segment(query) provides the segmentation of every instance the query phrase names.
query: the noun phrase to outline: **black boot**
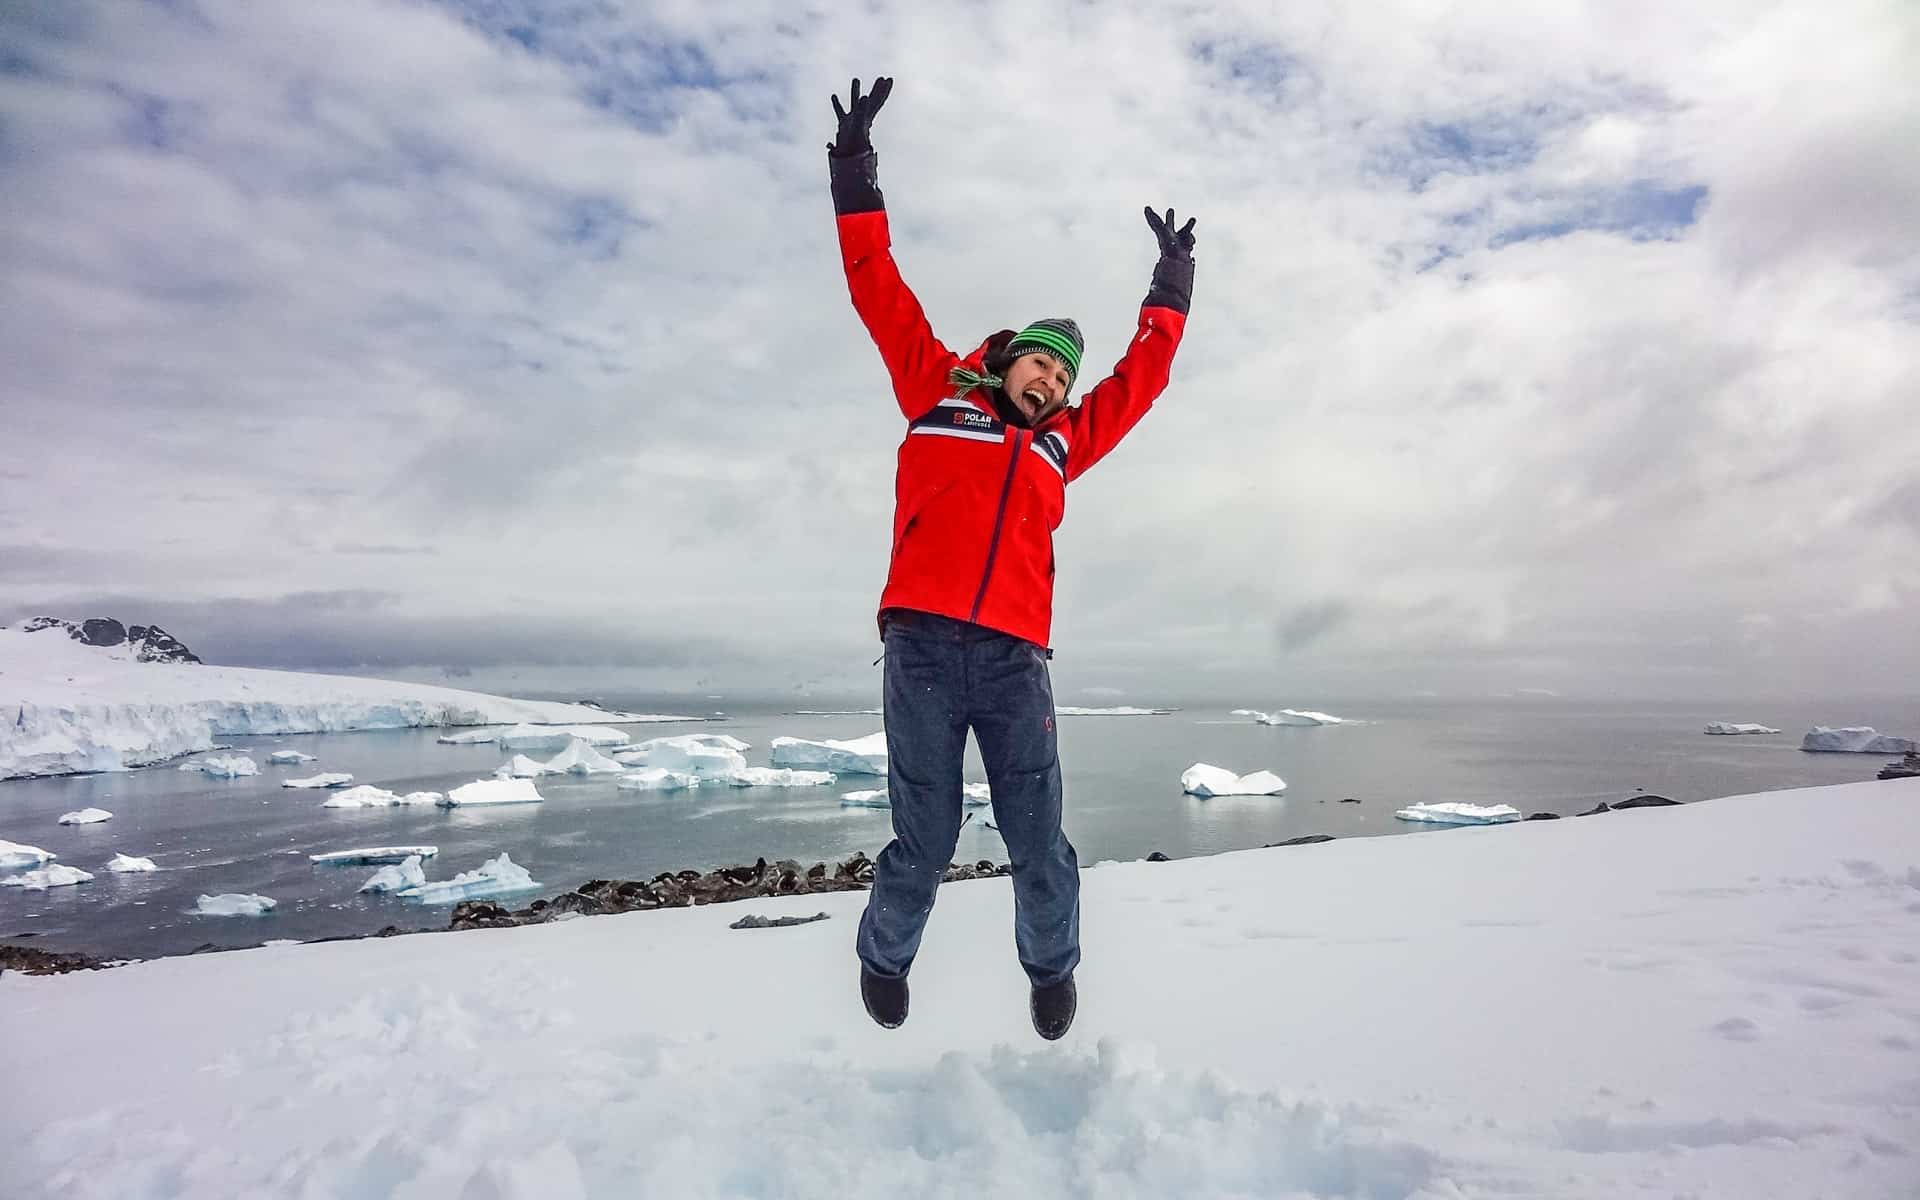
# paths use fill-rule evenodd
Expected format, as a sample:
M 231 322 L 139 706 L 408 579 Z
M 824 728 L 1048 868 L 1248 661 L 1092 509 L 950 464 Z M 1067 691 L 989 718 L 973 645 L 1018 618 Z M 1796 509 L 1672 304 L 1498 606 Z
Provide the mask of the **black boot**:
M 860 990 L 866 1011 L 875 1022 L 886 1028 L 897 1028 L 903 1024 L 908 1014 L 909 992 L 906 977 L 889 978 L 873 974 L 863 966 L 860 978 Z
M 1077 1006 L 1077 993 L 1073 977 L 1069 977 L 1044 987 L 1037 986 L 1032 989 L 1030 999 L 1030 1013 L 1035 1030 L 1044 1040 L 1057 1040 L 1066 1034 L 1074 1019 Z

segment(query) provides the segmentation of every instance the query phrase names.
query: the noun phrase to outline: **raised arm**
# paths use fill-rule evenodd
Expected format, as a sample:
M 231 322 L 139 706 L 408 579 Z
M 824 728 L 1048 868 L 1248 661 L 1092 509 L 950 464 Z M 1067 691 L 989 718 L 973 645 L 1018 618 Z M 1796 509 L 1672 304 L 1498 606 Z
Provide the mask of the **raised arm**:
M 1168 208 L 1164 220 L 1149 207 L 1145 216 L 1158 241 L 1161 250 L 1149 291 L 1141 307 L 1137 332 L 1111 374 L 1094 387 L 1079 405 L 1070 410 L 1071 433 L 1066 475 L 1071 482 L 1111 451 L 1145 414 L 1168 383 L 1172 360 L 1184 330 L 1192 292 L 1195 218 L 1176 230 L 1174 210 Z
M 853 304 L 879 350 L 890 375 L 897 401 L 908 420 L 920 416 L 939 399 L 947 371 L 959 359 L 934 337 L 920 304 L 902 279 L 890 251 L 890 239 L 882 195 L 877 182 L 877 157 L 870 139 L 871 121 L 890 93 L 893 79 L 881 76 L 867 96 L 862 97 L 858 78 L 852 82 L 848 107 L 843 108 L 837 95 L 832 99 L 839 124 L 835 142 L 828 144 L 831 186 L 843 264 Z

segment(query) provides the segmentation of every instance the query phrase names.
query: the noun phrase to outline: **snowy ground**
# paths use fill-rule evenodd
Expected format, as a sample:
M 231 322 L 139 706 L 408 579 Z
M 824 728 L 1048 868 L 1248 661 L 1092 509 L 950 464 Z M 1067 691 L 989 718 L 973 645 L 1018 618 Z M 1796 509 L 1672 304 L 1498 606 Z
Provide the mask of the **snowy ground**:
M 11 1183 L 37 1196 L 541 1197 L 1166 1196 L 1913 1198 L 1920 1180 L 1920 779 L 1812 788 L 1568 820 L 1093 868 L 1086 873 L 1080 1020 L 1062 1044 L 1042 1044 L 1028 1028 L 1005 879 L 944 888 L 915 975 L 912 1015 L 902 1031 L 880 1031 L 860 1011 L 851 946 L 860 893 L 572 921 L 549 926 L 289 947 L 166 960 L 69 977 L 0 977 L 0 1133 Z M 833 919 L 794 928 L 729 932 L 736 917 L 824 911 Z
M 512 699 L 456 689 L 352 677 L 202 665 L 138 662 L 128 646 L 94 647 L 75 641 L 57 627 L 31 633 L 0 627 L 0 778 L 124 770 L 210 749 L 220 737 L 454 725 L 660 722 L 696 719 L 669 715 L 617 714 L 577 704 Z

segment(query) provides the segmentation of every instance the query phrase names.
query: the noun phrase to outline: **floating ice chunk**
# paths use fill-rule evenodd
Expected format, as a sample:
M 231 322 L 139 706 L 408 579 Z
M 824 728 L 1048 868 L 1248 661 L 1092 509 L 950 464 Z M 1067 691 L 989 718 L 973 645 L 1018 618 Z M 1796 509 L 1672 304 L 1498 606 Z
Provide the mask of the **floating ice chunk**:
M 983 782 L 963 784 L 963 806 L 983 806 L 991 803 L 990 785 Z
M 1204 798 L 1233 795 L 1277 795 L 1287 789 L 1284 780 L 1270 771 L 1262 770 L 1243 776 L 1222 768 L 1203 763 L 1195 763 L 1181 775 L 1181 784 L 1185 792 Z
M 601 726 L 551 726 L 520 724 L 499 733 L 496 738 L 502 747 L 511 751 L 557 751 L 564 748 L 571 739 L 579 739 L 597 747 L 624 745 L 631 740 L 626 732 Z
M 125 873 L 155 872 L 159 869 L 152 859 L 117 853 L 109 863 L 107 869 L 112 872 Z
M 1714 721 L 1707 724 L 1703 732 L 1709 735 L 1779 734 L 1782 730 L 1763 725 L 1751 723 L 1738 723 Z
M 496 742 L 502 731 L 500 727 L 494 727 L 459 731 L 461 732 L 440 735 L 437 739 L 437 743 L 454 745 L 489 744 Z
M 16 869 L 22 867 L 35 867 L 43 865 L 59 856 L 38 847 L 4 840 L 0 840 L 0 869 Z
M 297 750 L 286 749 L 271 752 L 268 756 L 269 764 L 288 765 L 316 761 L 316 756 L 304 753 Z
M 1872 727 L 1854 727 L 1834 728 L 1816 726 L 1804 736 L 1801 749 L 1805 751 L 1870 753 L 1877 754 L 1902 754 L 1920 749 L 1920 744 L 1911 739 L 1890 735 L 1881 735 Z
M 1170 714 L 1176 710 L 1168 708 L 1147 708 L 1127 706 L 1107 707 L 1056 706 L 1055 710 L 1056 716 L 1154 716 Z
M 424 887 L 426 880 L 420 855 L 413 855 L 405 858 L 398 863 L 381 867 L 362 884 L 357 892 L 370 893 L 397 892 Z
M 503 852 L 476 869 L 458 874 L 453 879 L 410 887 L 396 893 L 399 897 L 429 904 L 441 904 L 536 889 L 541 887 L 525 868 L 513 863 L 507 853 Z
M 891 805 L 888 794 L 885 789 L 870 789 L 845 792 L 841 794 L 841 804 L 845 807 L 887 808 Z
M 370 785 L 360 785 L 335 792 L 320 807 L 334 809 L 346 809 L 397 806 L 409 803 L 407 799 L 391 791 Z
M 257 775 L 259 768 L 253 759 L 245 755 L 213 755 L 182 763 L 178 769 L 182 771 L 197 771 L 216 778 L 233 778 Z
M 69 886 L 90 881 L 95 877 L 90 873 L 71 866 L 53 864 L 0 879 L 0 885 L 35 890 L 45 890 L 52 887 Z
M 665 791 L 689 789 L 699 787 L 702 779 L 690 773 L 658 767 L 649 767 L 621 775 L 616 786 L 621 790 L 656 790 Z
M 523 754 L 515 754 L 509 761 L 496 768 L 493 774 L 496 779 L 530 779 L 557 772 L 549 768 L 547 764 L 535 760 Z
M 289 788 L 308 789 L 329 789 L 346 787 L 352 783 L 354 777 L 349 773 L 323 773 L 311 777 L 283 780 L 281 786 Z
M 624 766 L 658 768 L 705 778 L 723 778 L 748 768 L 741 750 L 747 745 L 724 735 L 682 735 L 652 739 L 629 752 L 614 754 Z
M 254 894 L 230 894 L 215 895 L 202 894 L 198 897 L 195 914 L 210 916 L 261 916 L 273 910 L 278 903 L 270 897 Z
M 831 785 L 836 782 L 836 776 L 831 772 L 796 769 L 792 768 L 745 767 L 731 773 L 715 778 L 709 782 L 726 784 L 737 787 L 798 787 Z
M 89 807 L 81 810 L 65 813 L 58 820 L 59 825 L 79 825 L 103 822 L 112 819 L 113 813 L 96 807 Z
M 627 768 L 583 740 L 574 739 L 557 755 L 543 765 L 549 773 L 589 774 L 614 773 L 623 771 Z
M 887 750 L 884 730 L 861 738 L 848 740 L 814 740 L 791 737 L 776 737 L 771 744 L 771 765 L 827 770 L 843 774 L 862 774 L 883 775 L 887 773 Z
M 1323 712 L 1308 710 L 1283 709 L 1270 714 L 1259 710 L 1233 709 L 1232 715 L 1251 716 L 1259 723 L 1272 726 L 1292 726 L 1309 727 L 1344 723 L 1343 719 Z
M 366 847 L 309 855 L 310 862 L 316 865 L 371 865 L 399 863 L 410 857 L 419 858 L 435 857 L 438 852 L 437 846 L 420 845 L 416 846 L 400 846 Z
M 475 781 L 453 789 L 440 803 L 443 807 L 457 807 L 502 804 L 535 803 L 544 801 L 530 779 L 500 779 Z
M 1415 804 L 1396 812 L 1395 817 L 1407 821 L 1449 824 L 1491 824 L 1518 821 L 1522 815 L 1517 808 L 1504 804 L 1488 806 L 1449 802 Z

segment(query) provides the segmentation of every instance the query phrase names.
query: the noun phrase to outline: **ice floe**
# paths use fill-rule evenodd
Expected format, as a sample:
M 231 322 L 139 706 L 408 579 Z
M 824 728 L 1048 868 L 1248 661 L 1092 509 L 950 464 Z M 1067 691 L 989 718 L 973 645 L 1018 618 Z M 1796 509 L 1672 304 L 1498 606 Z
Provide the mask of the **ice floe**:
M 361 893 L 374 893 L 397 892 L 425 887 L 426 880 L 421 857 L 415 854 L 393 864 L 384 866 L 372 874 L 357 890 Z
M 217 778 L 236 778 L 256 775 L 259 771 L 257 763 L 247 755 L 211 755 L 183 763 L 177 768 L 182 771 L 195 771 Z
M 826 770 L 841 774 L 862 774 L 883 775 L 887 774 L 887 754 L 885 732 L 881 731 L 857 739 L 841 740 L 828 739 L 816 740 L 793 737 L 776 737 L 771 744 L 771 765 Z
M 410 857 L 427 858 L 438 855 L 438 847 L 430 845 L 388 846 L 356 848 L 308 855 L 310 862 L 316 865 L 372 865 L 398 863 Z
M 557 774 L 590 774 L 615 773 L 627 770 L 626 766 L 602 753 L 590 743 L 581 739 L 573 739 L 554 757 L 543 764 L 547 772 Z
M 335 792 L 320 807 L 331 809 L 353 809 L 438 804 L 444 798 L 441 793 L 430 791 L 416 791 L 402 794 L 370 785 L 360 785 Z
M 747 769 L 743 751 L 748 744 L 724 735 L 693 734 L 655 738 L 635 747 L 615 751 L 613 756 L 626 768 L 644 767 L 655 768 L 702 777 L 723 777 Z
M 699 787 L 701 778 L 689 772 L 672 770 L 661 767 L 647 767 L 621 775 L 615 785 L 621 790 L 667 791 L 682 790 Z
M 95 877 L 90 873 L 75 867 L 58 864 L 53 864 L 18 874 L 0 878 L 0 886 L 13 887 L 29 890 L 44 890 L 55 887 L 69 886 L 90 881 Z
M 516 779 L 478 780 L 452 789 L 439 803 L 445 808 L 504 804 L 535 803 L 544 801 L 530 779 Z
M 4 840 L 0 840 L 0 869 L 9 869 L 40 866 L 58 857 L 57 855 L 38 847 Z
M 324 773 L 313 776 L 297 779 L 289 779 L 281 781 L 281 786 L 288 788 L 303 789 L 330 789 L 346 787 L 352 783 L 354 776 L 350 773 Z
M 1397 818 L 1405 821 L 1460 825 L 1505 823 L 1520 820 L 1522 815 L 1518 809 L 1508 805 L 1476 805 L 1467 803 L 1445 802 L 1441 803 L 1417 803 L 1394 812 Z
M 868 789 L 841 793 L 841 802 L 844 807 L 890 808 L 890 797 L 887 789 Z M 990 784 L 982 782 L 969 782 L 962 785 L 962 803 L 964 807 L 979 807 L 991 804 Z
M 538 761 L 524 754 L 515 754 L 506 762 L 495 768 L 493 774 L 496 779 L 531 779 L 555 773 L 544 762 Z
M 1101 707 L 1073 706 L 1056 706 L 1055 710 L 1056 716 L 1151 716 L 1168 715 L 1176 710 L 1169 708 L 1148 708 L 1129 706 Z
M 94 807 L 89 807 L 61 815 L 58 820 L 58 824 L 66 826 L 100 823 L 112 819 L 113 815 L 110 811 Z
M 439 744 L 458 745 L 491 744 L 497 741 L 505 727 L 478 728 L 439 735 L 436 740 Z
M 1760 724 L 1713 721 L 1706 725 L 1703 732 L 1709 735 L 1754 735 L 1777 734 L 1782 730 Z
M 499 732 L 496 739 L 503 748 L 512 751 L 558 751 L 567 746 L 571 740 L 578 739 L 597 747 L 626 745 L 631 738 L 625 731 L 601 726 L 579 725 L 540 725 L 520 724 Z
M 1271 771 L 1261 770 L 1243 776 L 1226 769 L 1204 763 L 1195 763 L 1182 773 L 1180 782 L 1184 791 L 1202 798 L 1236 795 L 1276 795 L 1286 790 L 1286 782 Z
M 264 895 L 229 893 L 216 895 L 200 894 L 194 911 L 197 915 L 210 916 L 238 916 L 253 917 L 262 916 L 272 911 L 277 905 L 277 901 Z
M 1844 752 L 1882 754 L 1903 754 L 1920 748 L 1920 744 L 1909 738 L 1880 734 L 1871 726 L 1834 728 L 1816 726 L 1803 737 L 1801 750 L 1820 752 Z
M 284 749 L 271 752 L 268 756 L 269 763 L 279 765 L 290 765 L 316 761 L 318 757 L 296 750 Z
M 538 889 L 543 886 L 535 881 L 526 869 L 512 862 L 508 854 L 504 852 L 475 869 L 461 873 L 449 880 L 413 886 L 395 893 L 399 897 L 428 904 L 442 904 Z
M 110 872 L 121 873 L 136 873 L 155 872 L 159 869 L 152 859 L 117 853 L 109 863 L 107 868 Z
M 1272 713 L 1256 710 L 1238 709 L 1232 711 L 1232 715 L 1252 717 L 1258 723 L 1273 726 L 1294 726 L 1307 727 L 1340 724 L 1345 723 L 1344 719 L 1327 713 L 1309 710 L 1282 709 Z

